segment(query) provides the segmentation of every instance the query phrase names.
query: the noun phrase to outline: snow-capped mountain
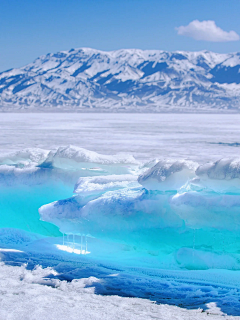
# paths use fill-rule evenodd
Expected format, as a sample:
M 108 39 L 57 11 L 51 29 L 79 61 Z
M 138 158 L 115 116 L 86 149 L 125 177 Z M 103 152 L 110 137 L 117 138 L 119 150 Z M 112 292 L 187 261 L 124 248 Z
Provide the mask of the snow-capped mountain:
M 146 111 L 189 110 L 240 110 L 240 53 L 220 54 L 206 51 L 196 52 L 171 52 L 151 50 L 126 49 L 108 52 L 84 48 L 44 55 L 38 58 L 33 62 L 21 68 L 8 70 L 0 74 L 0 110 L 34 109 L 47 110 L 62 110 L 131 111 Z

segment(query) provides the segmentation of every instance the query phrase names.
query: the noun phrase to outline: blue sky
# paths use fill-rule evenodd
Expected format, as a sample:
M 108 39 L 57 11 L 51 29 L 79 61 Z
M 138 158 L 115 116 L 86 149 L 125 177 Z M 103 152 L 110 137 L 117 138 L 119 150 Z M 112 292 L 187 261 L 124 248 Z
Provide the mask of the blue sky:
M 32 61 L 41 54 L 82 47 L 90 47 L 103 50 L 113 50 L 123 48 L 158 49 L 171 51 L 176 50 L 188 50 L 192 51 L 203 50 L 209 50 L 217 52 L 229 52 L 240 51 L 240 41 L 236 39 L 240 32 L 239 16 L 240 12 L 240 0 L 234 0 L 136 0 L 22 0 L 0 0 L 0 44 L 1 52 L 0 67 L 1 71 L 14 67 L 20 67 Z M 215 22 L 216 26 L 227 32 L 233 30 L 236 34 L 234 41 L 215 42 L 210 39 L 207 41 L 191 37 L 192 25 L 186 29 L 182 29 L 182 35 L 178 35 L 177 27 L 189 25 L 193 20 L 205 21 L 210 20 Z

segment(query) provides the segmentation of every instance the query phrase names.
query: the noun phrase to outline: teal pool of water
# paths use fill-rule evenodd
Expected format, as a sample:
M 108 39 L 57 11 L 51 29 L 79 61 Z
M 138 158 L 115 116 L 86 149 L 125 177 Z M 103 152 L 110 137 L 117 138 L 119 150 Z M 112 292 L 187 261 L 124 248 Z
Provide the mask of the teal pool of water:
M 59 182 L 55 184 L 51 183 L 42 185 L 28 186 L 23 185 L 2 187 L 0 189 L 0 228 L 16 228 L 46 236 L 60 236 L 61 234 L 56 226 L 47 222 L 41 221 L 38 210 L 42 205 L 57 200 L 72 196 L 72 187 L 71 187 Z

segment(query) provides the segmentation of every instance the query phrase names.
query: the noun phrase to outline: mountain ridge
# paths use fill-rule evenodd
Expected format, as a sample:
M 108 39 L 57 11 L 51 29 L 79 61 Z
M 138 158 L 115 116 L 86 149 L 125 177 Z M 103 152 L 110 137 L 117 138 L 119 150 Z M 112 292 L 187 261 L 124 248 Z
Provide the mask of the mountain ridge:
M 42 55 L 29 64 L 20 68 L 11 69 L 0 73 L 0 111 L 34 111 L 38 110 L 55 111 L 102 111 L 153 112 L 188 111 L 199 112 L 208 111 L 213 112 L 217 111 L 240 112 L 240 52 L 221 54 L 208 51 L 191 52 L 187 51 L 177 51 L 171 52 L 160 50 L 122 49 L 114 51 L 104 51 L 88 48 L 79 48 Z

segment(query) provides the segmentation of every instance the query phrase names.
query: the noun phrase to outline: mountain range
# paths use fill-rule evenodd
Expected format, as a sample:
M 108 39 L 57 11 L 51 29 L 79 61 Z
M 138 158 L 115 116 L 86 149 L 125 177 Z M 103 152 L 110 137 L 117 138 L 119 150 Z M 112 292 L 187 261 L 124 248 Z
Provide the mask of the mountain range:
M 23 67 L 8 70 L 0 74 L 0 111 L 14 111 L 18 110 L 32 111 L 37 110 L 44 111 L 99 111 L 166 112 L 174 110 L 179 111 L 219 111 L 232 112 L 240 111 L 240 53 L 219 54 L 207 51 L 193 52 L 180 51 L 172 52 L 153 50 L 125 49 L 107 52 L 88 48 L 80 48 L 41 56 L 31 63 Z

